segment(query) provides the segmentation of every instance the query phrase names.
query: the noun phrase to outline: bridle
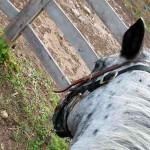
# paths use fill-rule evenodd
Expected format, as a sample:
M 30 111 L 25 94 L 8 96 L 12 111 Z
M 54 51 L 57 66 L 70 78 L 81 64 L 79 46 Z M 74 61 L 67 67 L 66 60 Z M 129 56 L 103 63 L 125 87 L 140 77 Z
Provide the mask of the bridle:
M 150 66 L 149 68 L 150 63 L 145 61 L 129 61 L 121 64 L 117 64 L 110 67 L 105 68 L 95 73 L 91 74 L 72 83 L 72 84 L 65 88 L 60 90 L 55 90 L 56 94 L 57 93 L 67 92 L 66 96 L 61 100 L 55 110 L 54 116 L 53 117 L 53 121 L 55 132 L 61 137 L 72 137 L 72 136 L 67 126 L 67 119 L 69 114 L 77 103 L 84 97 L 96 89 L 111 81 L 111 80 L 124 73 L 127 72 L 135 70 L 145 71 L 149 73 L 150 73 Z M 115 71 L 118 69 L 124 66 L 130 65 L 132 63 L 142 63 L 142 65 L 141 64 L 137 65 L 133 65 L 119 71 Z M 144 65 L 143 64 L 148 64 L 148 66 Z
M 63 89 L 55 90 L 53 91 L 56 93 L 61 93 L 65 92 L 69 90 L 72 90 L 70 89 L 74 86 L 78 86 L 78 87 L 83 85 L 84 83 L 88 82 L 88 81 L 96 78 L 100 76 L 104 75 L 104 74 L 109 72 L 120 68 L 121 67 L 128 65 L 132 63 L 139 63 L 150 64 L 149 62 L 143 61 L 128 61 L 126 62 L 125 62 L 121 64 L 117 64 L 103 69 L 95 73 L 89 75 L 85 77 L 81 78 L 78 80 L 77 80 L 68 86 Z

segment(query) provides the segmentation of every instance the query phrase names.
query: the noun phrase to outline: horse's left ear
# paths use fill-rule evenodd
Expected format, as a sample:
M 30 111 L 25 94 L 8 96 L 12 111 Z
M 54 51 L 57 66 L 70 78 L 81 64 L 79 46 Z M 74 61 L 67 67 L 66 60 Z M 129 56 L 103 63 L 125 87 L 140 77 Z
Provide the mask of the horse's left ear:
M 142 18 L 141 18 L 137 20 L 125 33 L 123 37 L 122 45 L 121 56 L 129 60 L 129 59 L 133 59 L 139 54 L 140 54 L 141 49 L 143 42 L 145 30 L 145 26 L 144 22 Z

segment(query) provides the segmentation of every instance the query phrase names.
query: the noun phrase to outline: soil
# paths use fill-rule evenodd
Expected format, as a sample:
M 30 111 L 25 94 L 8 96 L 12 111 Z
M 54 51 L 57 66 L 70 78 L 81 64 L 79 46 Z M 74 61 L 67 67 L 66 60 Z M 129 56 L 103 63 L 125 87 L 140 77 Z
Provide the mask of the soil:
M 43 12 L 32 22 L 32 26 L 39 37 L 43 42 L 48 49 L 69 78 L 72 81 L 80 78 L 88 74 L 89 71 L 83 61 L 71 45 L 66 39 L 63 34 L 45 12 Z M 91 9 L 85 1 L 86 0 L 75 1 L 77 0 L 57 0 L 57 1 L 71 19 L 89 42 L 100 57 L 108 55 L 119 52 L 120 46 L 118 42 L 114 38 L 102 22 Z M 12 140 L 10 135 L 10 131 L 13 126 L 8 128 L 7 125 L 8 125 L 0 116 L 0 150 L 12 150 L 12 146 L 16 142 Z M 110 4 L 111 4 L 122 19 L 129 27 L 134 21 L 133 17 L 130 12 L 120 0 L 109 0 Z M 22 36 L 16 41 L 17 50 L 18 48 L 24 56 L 31 60 L 39 66 L 39 67 L 44 69 L 41 64 L 32 51 L 28 44 Z M 21 10 L 26 4 L 30 0 L 10 0 L 17 8 Z M 0 11 L 0 27 L 5 28 L 8 24 L 10 20 Z M 146 43 L 148 43 L 149 37 L 146 39 Z M 1 90 L 0 94 L 3 93 Z M 146 44 L 149 46 L 150 48 L 150 45 Z

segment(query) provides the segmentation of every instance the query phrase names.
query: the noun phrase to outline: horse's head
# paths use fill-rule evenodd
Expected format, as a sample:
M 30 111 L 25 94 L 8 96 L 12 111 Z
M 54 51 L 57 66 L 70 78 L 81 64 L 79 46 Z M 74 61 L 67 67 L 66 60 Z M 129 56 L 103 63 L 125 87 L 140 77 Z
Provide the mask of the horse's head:
M 108 150 L 112 149 L 121 150 L 128 150 L 133 149 L 137 150 L 142 149 L 149 149 L 150 147 L 150 77 L 150 52 L 143 50 L 143 42 L 145 29 L 143 19 L 140 18 L 137 22 L 130 27 L 125 33 L 123 37 L 122 43 L 122 47 L 119 55 L 117 54 L 106 57 L 101 59 L 97 61 L 94 69 L 92 73 L 95 76 L 98 72 L 100 76 L 96 76 L 96 78 L 93 77 L 91 81 L 87 80 L 84 84 L 81 84 L 81 89 L 78 85 L 73 92 L 73 94 L 69 96 L 69 103 L 65 103 L 59 113 L 62 118 L 57 117 L 61 124 L 59 124 L 60 129 L 65 129 L 69 132 L 72 137 L 71 150 Z M 102 74 L 104 78 L 109 78 L 108 81 L 101 84 Z M 116 75 L 110 78 L 114 73 Z M 79 90 L 82 94 L 78 94 Z M 123 65 L 117 65 L 119 64 L 125 64 Z M 56 117 L 54 121 L 57 121 Z M 114 69 L 109 69 L 112 67 Z

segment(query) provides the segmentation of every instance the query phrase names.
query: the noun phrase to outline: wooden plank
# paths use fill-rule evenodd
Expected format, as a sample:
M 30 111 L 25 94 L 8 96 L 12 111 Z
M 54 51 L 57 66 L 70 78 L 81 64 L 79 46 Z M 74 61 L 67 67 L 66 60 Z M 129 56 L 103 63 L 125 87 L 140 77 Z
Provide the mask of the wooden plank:
M 110 5 L 106 0 L 86 0 L 89 4 L 91 7 L 96 13 L 113 35 L 118 41 L 121 45 L 122 39 L 122 37 L 124 33 L 128 28 L 125 24 L 119 17 Z
M 26 39 L 29 43 L 32 49 L 37 56 L 39 58 L 46 70 L 51 76 L 54 81 L 57 85 L 59 87 L 64 87 L 71 83 L 70 82 L 68 78 L 67 78 L 63 72 L 59 67 L 57 63 L 56 63 L 54 59 L 51 55 L 49 51 L 47 50 L 39 39 L 35 34 L 33 31 L 33 30 L 28 24 L 25 29 L 22 32 L 22 34 Z M 18 11 L 12 4 L 9 0 L 0 0 L 1 3 L 0 8 L 11 20 L 14 19 L 18 12 Z M 9 12 L 8 10 L 9 7 Z M 2 8 L 4 9 L 1 9 Z
M 96 62 L 99 58 L 98 56 L 87 41 L 77 28 L 75 27 L 71 21 L 64 12 L 58 5 L 55 0 L 51 0 L 44 8 L 44 9 L 50 17 L 53 20 L 63 33 L 68 41 L 73 45 L 75 49 L 80 55 L 86 64 L 89 69 L 92 70 L 94 66 L 95 60 Z
M 47 3 L 50 0 L 32 0 L 30 1 L 29 1 L 27 5 L 26 4 L 26 8 L 25 6 L 22 11 L 16 15 L 12 22 L 9 24 L 5 30 L 5 32 L 7 36 L 7 38 L 11 41 L 15 40 L 15 39 L 21 32 L 26 26 L 29 22 L 31 22 L 34 18 L 42 9 Z M 9 11 L 8 9 L 7 11 Z
M 32 48 L 33 51 L 42 63 L 46 70 L 51 76 L 52 78 L 59 87 L 65 87 L 70 84 L 70 82 L 66 75 L 63 72 L 60 68 L 57 63 L 54 59 L 50 53 L 43 44 L 38 37 L 34 32 L 32 28 L 28 26 L 29 27 L 26 27 L 24 31 L 23 30 L 22 34 L 26 39 Z
M 13 4 L 8 0 L 0 0 L 0 8 L 4 13 L 5 14 L 9 17 L 10 20 L 13 20 L 17 15 L 19 11 L 17 8 L 15 8 Z

